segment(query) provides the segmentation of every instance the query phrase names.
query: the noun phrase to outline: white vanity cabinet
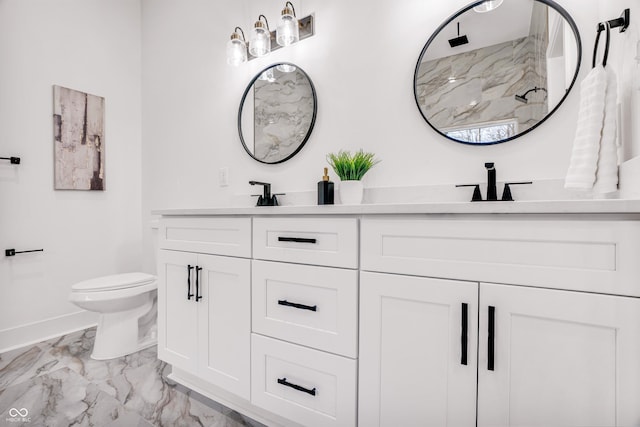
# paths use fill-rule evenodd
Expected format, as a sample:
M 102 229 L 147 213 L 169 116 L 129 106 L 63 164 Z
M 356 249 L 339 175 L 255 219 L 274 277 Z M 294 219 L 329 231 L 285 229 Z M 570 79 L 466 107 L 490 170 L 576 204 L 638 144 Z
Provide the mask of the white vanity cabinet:
M 206 218 L 168 218 L 161 221 L 158 263 L 158 357 L 176 368 L 181 369 L 242 398 L 250 399 L 250 260 L 237 257 L 214 255 L 202 252 L 241 254 L 243 250 L 250 252 L 250 219 Z M 168 249 L 176 247 L 181 250 Z
M 165 215 L 160 222 L 158 266 L 159 358 L 173 365 L 173 379 L 269 426 L 440 426 L 459 427 L 640 426 L 640 215 L 640 204 L 630 213 L 614 213 L 604 204 L 600 213 L 445 213 L 420 214 L 409 206 L 406 213 L 389 212 L 403 207 L 330 207 L 321 214 L 311 208 L 253 208 L 236 215 L 229 209 L 199 216 L 195 212 Z M 479 204 L 479 209 L 521 209 L 521 205 Z
M 622 292 L 638 292 L 631 272 L 638 268 L 631 263 L 640 246 L 637 222 L 520 220 L 488 221 L 393 219 L 362 219 L 362 269 L 376 272 L 361 272 L 359 420 L 363 426 L 417 425 L 463 426 L 472 425 L 485 426 L 615 426 L 640 425 L 640 364 L 636 358 L 640 347 L 640 300 L 635 297 L 603 294 L 615 287 Z M 465 333 L 478 337 L 477 343 L 467 335 L 468 366 L 460 363 Z M 467 327 L 463 328 L 462 303 L 468 304 Z M 407 274 L 469 280 L 466 282 L 403 275 Z M 499 280 L 506 284 L 491 284 L 486 280 Z
M 254 218 L 252 276 L 252 376 L 251 403 L 272 413 L 283 414 L 291 420 L 305 426 L 356 426 L 358 291 L 358 220 L 354 218 Z

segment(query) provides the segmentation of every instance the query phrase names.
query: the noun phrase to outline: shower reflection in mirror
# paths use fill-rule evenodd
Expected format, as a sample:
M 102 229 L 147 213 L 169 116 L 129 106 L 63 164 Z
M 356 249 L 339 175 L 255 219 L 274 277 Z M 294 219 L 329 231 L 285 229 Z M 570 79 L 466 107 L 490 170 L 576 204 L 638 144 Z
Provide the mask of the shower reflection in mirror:
M 414 87 L 416 102 L 423 117 L 438 132 L 452 140 L 469 144 L 492 144 L 513 139 L 537 127 L 560 105 L 573 85 L 577 76 L 581 55 L 580 39 L 574 22 L 565 10 L 551 0 L 512 0 L 504 2 L 479 1 L 469 5 L 449 18 L 428 40 L 419 57 L 414 77 Z

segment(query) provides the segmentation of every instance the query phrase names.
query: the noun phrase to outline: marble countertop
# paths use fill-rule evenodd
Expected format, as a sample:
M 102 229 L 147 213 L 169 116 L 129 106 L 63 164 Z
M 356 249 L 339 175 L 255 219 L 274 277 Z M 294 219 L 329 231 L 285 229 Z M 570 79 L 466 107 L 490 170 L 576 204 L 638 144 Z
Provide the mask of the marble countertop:
M 152 215 L 173 216 L 226 216 L 249 215 L 372 215 L 399 214 L 633 214 L 640 213 L 640 199 L 613 199 L 609 200 L 547 200 L 503 202 L 440 202 L 402 203 L 384 203 L 353 205 L 289 205 L 273 207 L 223 207 L 201 208 L 159 209 L 151 211 Z

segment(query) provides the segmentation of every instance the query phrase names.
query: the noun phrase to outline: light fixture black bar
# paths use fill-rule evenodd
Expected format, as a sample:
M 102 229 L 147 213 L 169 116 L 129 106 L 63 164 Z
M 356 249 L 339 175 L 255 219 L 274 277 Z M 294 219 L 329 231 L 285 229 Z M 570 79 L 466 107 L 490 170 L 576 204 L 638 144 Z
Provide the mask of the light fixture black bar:
M 30 250 L 22 251 L 16 251 L 16 250 L 12 248 L 13 249 L 6 249 L 5 252 L 5 256 L 9 257 L 14 256 L 17 254 L 27 253 L 36 252 L 42 252 L 45 250 L 43 249 Z
M 630 9 L 626 8 L 623 12 L 622 15 L 618 18 L 608 21 L 610 28 L 620 28 L 619 32 L 625 32 L 629 26 L 630 22 Z M 601 32 L 605 30 L 605 23 L 601 22 L 599 23 L 596 31 Z
M 314 21 L 314 15 L 309 15 L 299 20 L 299 41 L 303 41 L 302 40 L 312 36 L 315 34 Z M 270 31 L 271 45 L 271 52 L 283 48 L 276 41 L 276 30 Z M 252 60 L 257 58 L 248 53 L 248 60 Z
M 18 157 L 0 157 L 0 160 L 9 160 L 11 164 L 20 164 L 20 158 Z

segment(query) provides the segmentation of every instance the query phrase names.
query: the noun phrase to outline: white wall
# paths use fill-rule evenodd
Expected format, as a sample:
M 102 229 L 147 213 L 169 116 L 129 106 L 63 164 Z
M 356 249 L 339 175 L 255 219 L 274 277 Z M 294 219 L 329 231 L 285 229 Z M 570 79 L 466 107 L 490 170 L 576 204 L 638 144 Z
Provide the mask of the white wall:
M 555 115 L 533 132 L 508 143 L 482 148 L 453 143 L 436 134 L 420 116 L 413 97 L 413 75 L 415 65 L 423 45 L 439 24 L 469 1 L 395 0 L 301 0 L 293 2 L 300 17 L 314 12 L 316 20 L 316 35 L 293 46 L 235 68 L 225 64 L 225 44 L 235 26 L 240 26 L 247 32 L 261 12 L 274 24 L 284 3 L 280 0 L 211 1 L 207 0 L 143 0 L 143 216 L 157 208 L 205 207 L 230 203 L 240 194 L 250 194 L 255 191 L 247 183 L 251 178 L 271 182 L 276 192 L 313 191 L 322 174 L 326 153 L 343 149 L 364 149 L 374 151 L 382 161 L 365 178 L 365 187 L 378 187 L 485 182 L 484 161 L 495 161 L 499 180 L 563 179 L 569 162 L 579 99 L 578 90 L 574 90 Z M 263 165 L 250 158 L 241 146 L 236 127 L 237 109 L 245 87 L 257 72 L 276 61 L 289 61 L 297 64 L 307 72 L 315 84 L 318 96 L 318 114 L 316 126 L 306 146 L 292 159 L 279 165 Z M 596 26 L 604 10 L 609 0 L 558 0 L 577 22 L 583 40 L 583 61 L 579 80 L 588 73 Z M 229 167 L 230 186 L 218 187 L 218 172 L 221 167 Z M 638 0 L 615 0 L 615 16 Z M 148 230 L 145 236 L 145 255 L 151 254 L 151 234 Z M 153 257 L 146 256 L 145 267 L 153 269 Z
M 631 9 L 631 25 L 627 31 L 621 34 L 618 29 L 612 30 L 610 52 L 608 64 L 613 67 L 617 74 L 619 90 L 618 91 L 621 116 L 620 121 L 621 129 L 621 138 L 623 142 L 623 159 L 627 160 L 640 155 L 640 108 L 640 52 L 638 44 L 640 37 L 640 26 L 637 21 L 640 16 L 640 0 L 608 0 L 599 2 L 598 12 L 600 21 L 604 21 L 618 18 L 626 7 Z M 589 65 L 590 67 L 593 43 L 589 47 Z M 600 45 L 603 46 L 602 40 L 606 37 L 602 34 Z
M 16 167 L 0 161 L 0 277 L 0 350 L 80 327 L 95 320 L 95 316 L 74 315 L 81 310 L 67 302 L 67 295 L 74 282 L 102 275 L 140 269 L 141 265 L 141 183 L 140 2 L 128 0 L 0 0 L 0 156 L 21 156 L 22 164 Z M 53 191 L 53 89 L 55 84 L 103 96 L 106 100 L 106 191 Z M 44 248 L 45 252 L 4 257 L 4 248 L 29 249 Z

